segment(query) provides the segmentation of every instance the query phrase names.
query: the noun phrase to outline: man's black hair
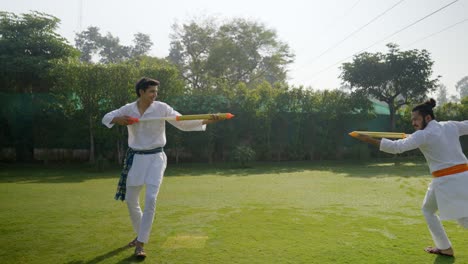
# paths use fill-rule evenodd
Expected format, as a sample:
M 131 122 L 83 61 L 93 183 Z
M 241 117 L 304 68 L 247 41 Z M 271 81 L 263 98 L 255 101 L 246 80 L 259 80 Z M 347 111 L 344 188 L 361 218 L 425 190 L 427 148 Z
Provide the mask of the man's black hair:
M 138 97 L 140 97 L 139 90 L 147 91 L 146 90 L 147 88 L 151 86 L 159 86 L 160 82 L 157 80 L 146 77 L 142 77 L 136 84 L 135 89 L 137 96 Z
M 425 102 L 420 104 L 416 106 L 412 109 L 412 112 L 418 111 L 421 115 L 424 119 L 426 117 L 424 116 L 430 115 L 432 119 L 435 119 L 434 112 L 433 114 L 433 109 L 436 105 L 436 101 L 432 98 L 431 98 Z

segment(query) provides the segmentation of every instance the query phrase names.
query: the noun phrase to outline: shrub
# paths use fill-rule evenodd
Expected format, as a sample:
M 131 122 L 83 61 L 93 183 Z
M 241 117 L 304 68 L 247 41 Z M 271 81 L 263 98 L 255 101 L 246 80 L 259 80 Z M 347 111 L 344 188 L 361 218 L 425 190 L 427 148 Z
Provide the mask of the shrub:
M 239 145 L 233 150 L 232 155 L 232 159 L 236 162 L 240 163 L 240 166 L 243 168 L 247 167 L 247 163 L 255 160 L 255 156 L 256 154 L 254 150 L 251 147 L 243 145 Z

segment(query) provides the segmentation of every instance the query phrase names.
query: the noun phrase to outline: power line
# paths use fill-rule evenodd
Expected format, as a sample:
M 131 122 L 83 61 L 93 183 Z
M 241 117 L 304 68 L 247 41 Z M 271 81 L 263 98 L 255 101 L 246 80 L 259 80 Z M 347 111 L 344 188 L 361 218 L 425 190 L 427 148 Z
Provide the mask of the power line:
M 311 63 L 315 61 L 330 51 L 335 48 L 348 39 L 359 32 L 366 27 L 374 22 L 381 17 L 394 8 L 406 0 L 401 0 L 377 16 L 372 19 L 364 25 L 359 28 L 348 35 L 344 38 L 333 45 L 311 60 L 313 61 L 309 62 Z
M 429 38 L 433 36 L 443 32 L 458 25 L 468 21 L 468 18 L 467 18 L 463 20 L 453 24 L 437 32 L 431 34 L 419 39 L 414 41 L 406 46 L 407 47 L 414 45 L 414 44 Z
M 407 26 L 406 26 L 403 28 L 375 42 L 371 45 L 358 53 L 362 52 L 370 48 L 387 39 L 394 36 L 395 35 L 418 23 L 435 14 L 446 8 L 454 3 L 459 1 L 460 0 L 455 0 L 450 3 L 442 7 L 423 17 L 414 22 Z
M 80 33 L 82 30 L 82 22 L 83 6 L 83 0 L 79 0 L 78 21 L 78 29 Z
M 438 9 L 423 17 L 395 32 L 375 42 L 371 45 L 339 61 L 319 71 L 312 75 L 312 77 L 314 77 L 324 72 L 346 60 L 352 57 L 357 54 L 359 54 L 368 49 L 389 38 L 401 32 L 418 23 L 439 12 L 451 5 L 460 0 L 454 0 L 448 4 Z
M 336 25 L 338 22 L 339 21 L 343 19 L 350 14 L 352 10 L 358 5 L 361 0 L 357 0 L 350 8 L 345 11 L 343 15 L 338 18 L 334 19 L 334 21 L 326 26 L 324 28 L 321 32 L 322 33 L 326 31 L 326 29 L 329 29 Z

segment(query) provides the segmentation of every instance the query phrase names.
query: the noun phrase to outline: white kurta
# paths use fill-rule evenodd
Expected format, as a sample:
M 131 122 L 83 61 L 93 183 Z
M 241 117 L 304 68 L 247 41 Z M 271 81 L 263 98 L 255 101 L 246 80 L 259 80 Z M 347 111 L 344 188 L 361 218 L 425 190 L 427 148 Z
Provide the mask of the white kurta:
M 416 131 L 407 138 L 393 141 L 386 139 L 381 139 L 380 150 L 382 151 L 395 154 L 419 148 L 426 159 L 431 173 L 435 171 L 461 164 L 466 164 L 468 161 L 463 152 L 459 141 L 459 137 L 468 134 L 468 121 L 459 122 L 455 121 L 439 122 L 433 120 L 428 123 L 425 129 Z M 441 220 L 458 219 L 464 217 L 468 217 L 468 171 L 460 173 L 433 179 L 429 188 L 434 189 Z
M 163 153 L 158 153 L 154 154 L 144 155 L 135 154 L 133 163 L 127 177 L 127 186 L 137 186 L 145 184 L 159 185 L 167 164 L 167 156 Z M 166 142 L 165 127 L 165 120 L 156 120 L 148 122 L 142 122 L 127 126 L 128 132 L 128 146 L 133 149 L 138 150 L 147 150 L 165 146 Z M 127 116 L 136 117 L 142 119 L 148 119 L 162 117 L 173 117 L 181 114 L 165 103 L 156 101 L 141 115 L 140 114 L 136 102 L 130 103 L 116 110 L 110 112 L 105 115 L 102 120 L 103 124 L 110 128 L 114 125 L 110 123 L 115 117 L 122 116 Z M 204 131 L 207 125 L 203 125 L 201 120 L 195 120 L 191 121 L 167 121 L 179 129 L 185 131 Z

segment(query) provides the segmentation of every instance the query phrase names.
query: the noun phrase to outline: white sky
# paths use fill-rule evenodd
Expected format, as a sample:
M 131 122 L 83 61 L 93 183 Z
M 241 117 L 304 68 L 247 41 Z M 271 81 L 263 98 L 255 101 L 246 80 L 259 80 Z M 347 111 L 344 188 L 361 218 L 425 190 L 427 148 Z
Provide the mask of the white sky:
M 85 29 L 89 26 L 98 26 L 103 34 L 108 32 L 120 38 L 122 44 L 130 45 L 134 34 L 138 32 L 149 34 L 154 44 L 151 55 L 162 57 L 168 56 L 171 26 L 175 22 L 183 23 L 194 17 L 215 16 L 221 20 L 240 17 L 264 23 L 269 28 L 276 30 L 280 40 L 287 43 L 296 56 L 295 62 L 290 66 L 289 83 L 296 85 L 311 86 L 315 89 L 327 89 L 339 87 L 341 82 L 339 78 L 341 62 L 351 61 L 350 56 L 366 48 L 455 0 L 406 0 L 337 46 L 336 44 L 401 0 L 294 0 L 286 1 L 260 0 L 239 0 L 233 1 L 211 0 L 47 0 L 0 0 L 0 10 L 17 13 L 26 13 L 32 10 L 48 13 L 61 19 L 61 25 L 58 32 L 73 44 L 75 33 Z M 441 82 L 447 86 L 450 95 L 456 94 L 455 87 L 456 82 L 468 74 L 468 0 L 459 0 L 450 6 L 405 30 L 375 45 L 366 51 L 375 52 L 387 52 L 386 43 L 393 42 L 399 44 L 401 49 L 425 49 L 429 51 L 434 62 L 434 76 L 441 75 Z M 431 37 L 423 38 L 464 20 L 464 22 Z M 333 48 L 318 58 L 317 57 L 331 47 Z

